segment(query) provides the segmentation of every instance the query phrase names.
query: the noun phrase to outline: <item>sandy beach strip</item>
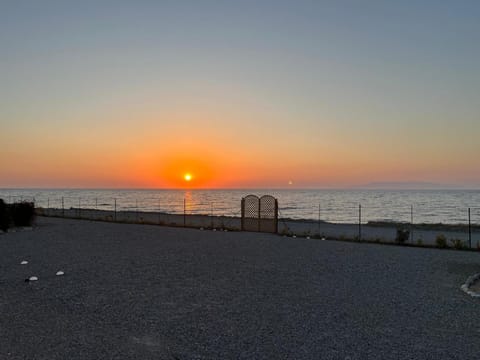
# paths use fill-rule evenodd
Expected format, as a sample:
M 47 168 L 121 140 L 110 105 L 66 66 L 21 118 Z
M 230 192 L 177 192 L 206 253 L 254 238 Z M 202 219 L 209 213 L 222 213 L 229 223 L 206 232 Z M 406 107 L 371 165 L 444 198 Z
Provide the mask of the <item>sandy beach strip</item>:
M 479 253 L 392 246 L 285 237 L 269 234 L 212 231 L 144 225 L 39 217 L 33 230 L 0 234 L 0 359 L 96 359 L 100 358 L 145 359 L 408 359 L 475 359 L 480 351 L 478 316 L 480 302 L 461 291 L 460 286 L 469 275 L 480 271 Z M 24 282 L 30 276 L 39 277 L 37 282 Z M 61 270 L 64 276 L 55 276 Z

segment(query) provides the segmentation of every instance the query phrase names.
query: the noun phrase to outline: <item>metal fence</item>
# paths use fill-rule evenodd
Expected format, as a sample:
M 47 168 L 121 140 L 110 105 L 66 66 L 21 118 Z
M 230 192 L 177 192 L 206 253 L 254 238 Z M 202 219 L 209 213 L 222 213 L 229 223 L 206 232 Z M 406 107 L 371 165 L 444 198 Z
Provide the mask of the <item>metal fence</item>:
M 399 231 L 409 234 L 404 242 L 419 245 L 434 245 L 438 236 L 444 235 L 452 244 L 460 242 L 467 248 L 478 248 L 480 243 L 480 207 L 453 207 L 445 206 L 434 208 L 430 206 L 412 205 L 405 207 L 392 207 L 386 210 L 384 206 L 374 205 L 353 204 L 339 208 L 329 204 L 312 207 L 309 219 L 296 219 L 284 215 L 291 208 L 283 208 L 279 202 L 279 211 L 278 232 L 286 236 L 328 238 L 365 241 L 394 242 L 399 240 Z M 39 215 L 111 221 L 191 227 L 220 230 L 241 230 L 241 198 L 236 209 L 227 208 L 225 204 L 211 202 L 193 203 L 187 198 L 165 201 L 161 198 L 135 199 L 116 198 L 102 199 L 86 197 L 59 197 L 42 199 L 20 196 L 9 196 L 6 201 L 10 203 L 24 201 L 34 202 Z M 449 214 L 451 219 L 448 223 L 439 224 L 427 220 L 436 218 L 438 213 Z M 306 209 L 302 209 L 303 213 L 307 213 Z
M 445 237 L 447 241 L 447 247 L 459 247 L 480 249 L 480 207 L 440 207 L 436 208 L 411 205 L 407 207 L 391 209 L 391 216 L 386 216 L 385 207 L 371 205 L 367 207 L 361 204 L 352 204 L 341 209 L 336 209 L 332 207 L 322 207 L 320 203 L 317 208 L 312 208 L 311 213 L 316 215 L 316 220 L 293 220 L 285 217 L 280 205 L 280 219 L 279 232 L 287 235 L 294 234 L 298 236 L 328 238 L 363 241 L 384 242 L 400 242 L 415 245 L 437 245 L 437 237 Z M 454 215 L 448 223 L 441 223 L 428 220 L 436 218 L 436 212 L 442 212 Z
M 175 202 L 164 203 L 161 198 L 151 199 L 132 199 L 112 198 L 100 201 L 96 198 L 69 197 L 49 198 L 37 202 L 34 198 L 18 198 L 14 201 L 34 201 L 38 215 L 119 222 L 151 224 L 215 229 L 222 230 L 240 230 L 240 220 L 238 216 L 227 215 L 223 214 L 223 207 L 212 202 L 200 204 L 196 203 L 194 209 L 186 197 Z

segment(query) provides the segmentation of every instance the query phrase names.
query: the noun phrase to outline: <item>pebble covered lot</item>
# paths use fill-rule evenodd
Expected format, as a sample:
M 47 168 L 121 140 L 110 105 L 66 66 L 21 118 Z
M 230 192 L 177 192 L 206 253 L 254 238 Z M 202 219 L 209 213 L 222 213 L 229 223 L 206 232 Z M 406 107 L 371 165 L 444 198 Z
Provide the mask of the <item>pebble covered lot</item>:
M 468 296 L 459 289 L 468 276 L 480 272 L 480 253 L 472 252 L 288 238 L 269 234 L 213 231 L 39 217 L 34 229 L 0 234 L 0 359 L 342 359 L 477 359 L 480 353 L 480 299 Z M 24 281 L 33 276 L 38 277 L 37 281 Z

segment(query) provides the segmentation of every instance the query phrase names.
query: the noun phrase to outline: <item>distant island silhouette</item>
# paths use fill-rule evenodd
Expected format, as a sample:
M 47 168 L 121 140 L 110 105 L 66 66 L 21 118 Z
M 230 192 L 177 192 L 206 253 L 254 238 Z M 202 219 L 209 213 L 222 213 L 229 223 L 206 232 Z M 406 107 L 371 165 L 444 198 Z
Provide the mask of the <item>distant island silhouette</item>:
M 462 189 L 467 188 L 464 186 L 452 184 L 442 184 L 438 183 L 426 182 L 406 181 L 408 182 L 373 182 L 359 186 L 358 189 L 368 189 L 391 190 L 431 190 Z

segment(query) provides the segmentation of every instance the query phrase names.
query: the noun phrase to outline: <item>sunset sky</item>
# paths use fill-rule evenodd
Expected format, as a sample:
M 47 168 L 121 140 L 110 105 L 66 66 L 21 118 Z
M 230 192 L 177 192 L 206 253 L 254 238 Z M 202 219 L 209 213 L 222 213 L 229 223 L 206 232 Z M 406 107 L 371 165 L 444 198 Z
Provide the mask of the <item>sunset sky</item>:
M 201 188 L 331 188 L 351 187 L 372 182 L 421 181 L 480 188 L 480 1 L 338 1 L 179 1 L 4 1 L 0 3 L 0 187 L 174 188 L 187 186 Z M 188 183 L 184 177 L 187 172 L 193 177 Z

